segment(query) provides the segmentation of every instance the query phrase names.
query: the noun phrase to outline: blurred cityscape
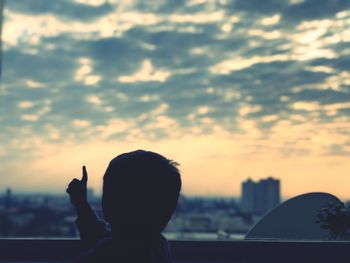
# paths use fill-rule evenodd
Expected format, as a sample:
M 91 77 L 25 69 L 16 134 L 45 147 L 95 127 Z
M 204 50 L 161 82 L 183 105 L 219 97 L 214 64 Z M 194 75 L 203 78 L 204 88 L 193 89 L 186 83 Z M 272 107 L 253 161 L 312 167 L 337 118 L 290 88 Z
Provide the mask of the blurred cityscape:
M 212 240 L 223 239 L 242 239 L 255 223 L 267 212 L 280 203 L 280 181 L 272 178 L 268 178 L 255 182 L 249 179 L 241 184 L 241 198 L 233 198 L 193 197 L 181 195 L 176 211 L 164 232 L 168 239 Z M 0 195 L 0 237 L 78 237 L 79 234 L 75 225 L 76 216 L 67 194 L 62 195 L 31 193 L 17 193 L 10 188 Z M 101 197 L 94 194 L 93 190 L 88 189 L 88 198 L 91 205 L 98 215 L 102 217 L 101 208 Z

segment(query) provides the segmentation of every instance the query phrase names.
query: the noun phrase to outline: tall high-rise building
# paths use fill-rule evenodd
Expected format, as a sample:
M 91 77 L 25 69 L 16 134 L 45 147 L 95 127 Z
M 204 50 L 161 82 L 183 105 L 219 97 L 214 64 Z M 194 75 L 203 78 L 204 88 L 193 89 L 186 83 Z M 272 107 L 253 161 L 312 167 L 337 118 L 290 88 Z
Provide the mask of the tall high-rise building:
M 254 214 L 261 215 L 266 213 L 275 207 L 280 204 L 280 181 L 271 177 L 255 182 L 250 179 L 246 180 L 242 184 L 241 203 L 242 211 Z
M 256 183 L 250 179 L 249 179 L 242 183 L 241 203 L 241 208 L 243 212 L 250 213 L 254 213 L 254 206 L 256 202 L 256 193 L 255 195 L 256 189 Z

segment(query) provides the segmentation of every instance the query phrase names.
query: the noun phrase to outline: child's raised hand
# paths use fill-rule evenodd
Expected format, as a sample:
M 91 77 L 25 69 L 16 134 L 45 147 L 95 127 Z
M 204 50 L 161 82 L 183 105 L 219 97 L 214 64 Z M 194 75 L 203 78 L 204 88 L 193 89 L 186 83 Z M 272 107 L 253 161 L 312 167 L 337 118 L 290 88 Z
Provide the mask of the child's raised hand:
M 66 191 L 69 194 L 71 203 L 75 206 L 85 205 L 83 204 L 87 203 L 87 186 L 88 176 L 87 171 L 85 166 L 83 166 L 82 169 L 82 176 L 81 180 L 75 178 L 70 182 Z

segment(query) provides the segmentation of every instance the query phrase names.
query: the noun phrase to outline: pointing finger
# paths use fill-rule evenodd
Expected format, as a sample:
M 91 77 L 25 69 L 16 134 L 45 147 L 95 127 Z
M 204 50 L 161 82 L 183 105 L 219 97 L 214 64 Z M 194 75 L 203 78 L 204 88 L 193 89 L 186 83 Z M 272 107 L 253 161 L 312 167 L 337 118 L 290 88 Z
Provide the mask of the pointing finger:
M 85 166 L 83 166 L 82 169 L 83 174 L 82 177 L 81 182 L 86 185 L 88 180 L 88 178 L 87 171 Z

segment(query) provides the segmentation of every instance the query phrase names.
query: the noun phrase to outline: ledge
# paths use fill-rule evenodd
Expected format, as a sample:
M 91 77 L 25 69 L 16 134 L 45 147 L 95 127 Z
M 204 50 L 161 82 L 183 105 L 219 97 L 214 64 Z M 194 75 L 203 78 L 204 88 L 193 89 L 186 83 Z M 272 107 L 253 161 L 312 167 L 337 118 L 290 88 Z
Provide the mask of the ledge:
M 327 242 L 317 241 L 290 241 L 268 240 L 225 241 L 183 241 L 177 240 L 169 242 L 172 248 L 173 258 L 175 262 L 231 262 L 258 263 L 277 262 L 281 263 L 286 262 L 349 262 L 350 242 L 340 241 L 331 241 Z M 52 262 L 66 262 L 72 260 L 83 251 L 82 243 L 77 239 L 48 238 L 48 239 L 37 238 L 17 239 L 0 239 L 0 262 L 35 262 L 39 261 Z

